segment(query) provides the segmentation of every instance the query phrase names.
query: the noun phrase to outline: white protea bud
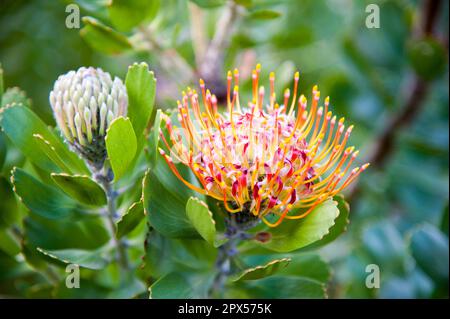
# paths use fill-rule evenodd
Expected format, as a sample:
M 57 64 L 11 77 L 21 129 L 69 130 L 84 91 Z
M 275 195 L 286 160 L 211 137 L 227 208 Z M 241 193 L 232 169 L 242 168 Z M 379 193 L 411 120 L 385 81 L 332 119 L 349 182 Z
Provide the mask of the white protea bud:
M 82 67 L 75 71 L 71 71 L 58 77 L 50 94 L 49 98 L 57 125 L 66 140 L 93 168 L 100 169 L 103 165 L 106 156 L 105 139 L 106 131 L 113 120 L 120 116 L 127 116 L 128 99 L 126 89 L 122 81 L 116 77 L 112 79 L 109 73 L 105 72 L 99 68 L 87 67 Z

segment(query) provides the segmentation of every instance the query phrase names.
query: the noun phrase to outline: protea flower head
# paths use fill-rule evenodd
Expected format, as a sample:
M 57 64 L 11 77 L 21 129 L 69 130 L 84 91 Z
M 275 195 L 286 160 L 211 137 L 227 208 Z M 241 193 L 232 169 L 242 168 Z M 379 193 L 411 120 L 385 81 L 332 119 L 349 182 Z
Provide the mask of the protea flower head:
M 95 169 L 101 169 L 106 158 L 105 137 L 106 131 L 112 121 L 119 116 L 125 116 L 127 112 L 128 99 L 125 86 L 120 79 L 115 77 L 113 81 L 110 75 L 99 68 L 87 67 L 82 67 L 75 71 L 71 71 L 58 77 L 50 94 L 50 101 L 56 122 L 66 141 Z
M 275 74 L 270 72 L 270 87 L 269 96 L 265 99 L 266 91 L 259 83 L 261 66 L 257 65 L 252 74 L 252 99 L 245 107 L 241 104 L 239 96 L 239 73 L 236 69 L 233 74 L 229 71 L 227 77 L 227 110 L 222 114 L 218 111 L 217 98 L 206 87 L 204 82 L 200 79 L 200 94 L 189 88 L 182 95 L 182 100 L 178 102 L 178 121 L 183 129 L 176 128 L 168 116 L 164 117 L 169 138 L 160 132 L 161 139 L 169 151 L 159 150 L 176 176 L 192 189 L 221 201 L 226 210 L 231 214 L 235 213 L 261 219 L 270 226 L 277 226 L 284 219 L 298 219 L 307 216 L 315 207 L 344 189 L 357 178 L 359 174 L 367 168 L 368 164 L 352 168 L 353 163 L 358 154 L 354 147 L 347 145 L 353 126 L 345 127 L 344 118 L 338 119 L 329 110 L 329 97 L 320 104 L 320 93 L 317 86 L 313 86 L 311 102 L 303 95 L 297 98 L 299 72 L 295 72 L 292 95 L 289 89 L 285 89 L 282 104 L 278 103 L 275 94 Z M 173 162 L 180 162 L 189 167 L 198 179 L 202 187 L 194 185 L 185 180 Z M 232 91 L 233 77 L 235 86 Z

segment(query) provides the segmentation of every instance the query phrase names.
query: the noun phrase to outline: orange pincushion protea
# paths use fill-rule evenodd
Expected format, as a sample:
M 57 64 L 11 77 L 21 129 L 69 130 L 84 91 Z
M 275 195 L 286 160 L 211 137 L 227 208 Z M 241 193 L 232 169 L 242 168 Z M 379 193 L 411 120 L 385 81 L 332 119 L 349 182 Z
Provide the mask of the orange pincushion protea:
M 273 227 L 279 225 L 284 218 L 296 219 L 305 217 L 318 205 L 341 191 L 356 179 L 359 174 L 367 168 L 368 163 L 352 169 L 351 167 L 358 153 L 353 146 L 346 147 L 353 125 L 345 129 L 344 118 L 337 120 L 329 110 L 329 97 L 325 99 L 323 106 L 319 106 L 320 93 L 315 85 L 312 91 L 312 101 L 309 109 L 306 96 L 302 95 L 297 99 L 299 72 L 295 73 L 292 100 L 289 88 L 285 91 L 283 104 L 279 105 L 276 101 L 274 90 L 275 73 L 270 73 L 270 92 L 268 103 L 264 103 L 265 87 L 258 87 L 260 68 L 259 63 L 252 73 L 253 88 L 252 92 L 253 98 L 247 107 L 242 107 L 239 100 L 239 74 L 236 69 L 233 74 L 229 71 L 227 78 L 227 111 L 222 114 L 218 111 L 217 99 L 205 86 L 204 82 L 200 79 L 201 97 L 195 90 L 187 89 L 178 105 L 178 120 L 182 128 L 175 127 L 168 116 L 163 116 L 170 139 L 160 132 L 160 136 L 166 147 L 170 150 L 170 155 L 160 148 L 160 152 L 176 176 L 191 189 L 214 198 L 223 202 L 225 209 L 230 213 L 244 212 L 252 216 L 261 218 L 266 224 Z M 204 188 L 197 187 L 181 177 L 173 161 L 179 162 L 189 167 L 198 179 Z M 301 208 L 301 213 L 292 214 L 293 208 Z M 274 214 L 278 219 L 268 219 L 268 214 Z M 234 75 L 234 89 L 231 93 L 233 75 Z

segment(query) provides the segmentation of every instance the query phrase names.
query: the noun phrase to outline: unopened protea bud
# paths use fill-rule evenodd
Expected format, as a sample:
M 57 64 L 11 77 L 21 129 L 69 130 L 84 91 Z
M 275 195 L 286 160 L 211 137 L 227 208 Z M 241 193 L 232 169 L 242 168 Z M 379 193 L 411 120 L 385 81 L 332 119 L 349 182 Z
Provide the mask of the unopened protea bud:
M 71 71 L 58 77 L 50 94 L 50 101 L 57 124 L 67 142 L 95 169 L 100 169 L 103 165 L 106 156 L 105 139 L 106 130 L 114 119 L 120 116 L 126 116 L 128 101 L 125 85 L 116 76 L 113 81 L 110 74 L 100 69 L 82 67 L 75 71 Z

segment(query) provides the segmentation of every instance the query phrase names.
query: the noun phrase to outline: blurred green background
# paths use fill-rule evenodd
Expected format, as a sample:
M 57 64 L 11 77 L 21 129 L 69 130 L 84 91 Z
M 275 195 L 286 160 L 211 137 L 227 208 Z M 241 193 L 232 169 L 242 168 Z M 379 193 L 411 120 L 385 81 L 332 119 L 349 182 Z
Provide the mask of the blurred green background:
M 386 1 L 314 0 L 240 0 L 238 16 L 233 27 L 226 30 L 230 41 L 221 49 L 224 66 L 216 61 L 219 72 L 212 77 L 219 91 L 227 69 L 240 68 L 242 78 L 249 77 L 249 72 L 256 63 L 261 63 L 263 75 L 267 79 L 269 71 L 276 70 L 278 97 L 284 88 L 290 86 L 295 70 L 301 71 L 300 90 L 307 95 L 314 84 L 318 84 L 323 96 L 330 96 L 333 113 L 356 125 L 350 142 L 361 147 L 361 159 L 376 159 L 372 167 L 362 176 L 356 189 L 346 194 L 351 206 L 351 221 L 346 234 L 319 252 L 332 266 L 333 272 L 328 295 L 333 298 L 423 298 L 448 296 L 448 232 L 449 152 L 448 1 L 441 1 L 435 16 L 426 16 L 434 2 L 397 0 Z M 226 2 L 220 0 L 204 1 L 171 0 L 161 1 L 158 11 L 147 30 L 156 46 L 150 48 L 142 44 L 144 40 L 132 32 L 121 32 L 128 37 L 135 47 L 113 55 L 95 51 L 79 30 L 65 27 L 67 1 L 35 1 L 3 0 L 0 5 L 0 61 L 4 70 L 5 87 L 19 86 L 32 100 L 32 107 L 47 123 L 53 124 L 47 96 L 58 75 L 83 65 L 98 66 L 123 78 L 130 63 L 145 60 L 155 72 L 158 79 L 158 108 L 172 108 L 182 89 L 205 72 L 201 67 L 201 41 L 193 40 L 193 22 L 204 21 L 200 29 L 204 38 L 209 39 L 214 35 L 217 22 L 224 13 Z M 102 1 L 78 0 L 82 16 L 91 15 L 110 26 Z M 380 266 L 381 284 L 379 289 L 366 288 L 366 267 L 369 263 Z M 365 24 L 368 13 L 364 10 L 372 2 L 380 7 L 380 28 L 367 28 Z M 174 67 L 173 55 L 182 61 L 192 75 Z M 2 186 L 8 181 L 8 171 L 2 170 Z

